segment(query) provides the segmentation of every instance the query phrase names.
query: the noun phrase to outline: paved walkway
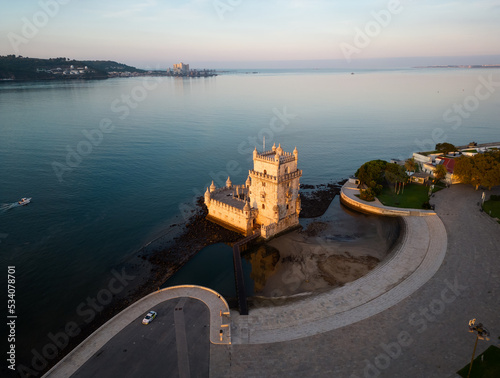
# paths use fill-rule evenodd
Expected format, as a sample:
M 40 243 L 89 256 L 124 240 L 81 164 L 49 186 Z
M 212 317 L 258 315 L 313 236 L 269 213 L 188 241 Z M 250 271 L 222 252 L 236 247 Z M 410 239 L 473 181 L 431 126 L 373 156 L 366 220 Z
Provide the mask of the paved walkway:
M 223 314 L 229 314 L 229 308 L 225 299 L 213 290 L 198 286 L 192 285 L 182 285 L 163 289 L 148 295 L 127 308 L 111 319 L 97 330 L 55 366 L 44 376 L 45 378 L 68 377 L 78 370 L 87 360 L 117 334 L 133 321 L 145 315 L 151 308 L 160 303 L 172 299 L 185 297 L 199 299 L 209 308 L 210 314 L 210 341 L 214 344 L 231 344 L 231 339 L 229 321 L 229 316 Z
M 456 377 L 455 372 L 470 361 L 475 338 L 467 329 L 469 319 L 476 318 L 490 330 L 492 340 L 479 342 L 477 353 L 482 353 L 490 344 L 499 344 L 500 326 L 498 322 L 500 310 L 500 225 L 478 210 L 481 192 L 467 186 L 455 185 L 439 192 L 431 199 L 441 220 L 433 216 L 411 218 L 410 222 L 417 221 L 415 232 L 408 228 L 409 239 L 414 232 L 418 238 L 427 225 L 429 234 L 418 243 L 429 243 L 429 250 L 443 247 L 442 241 L 432 248 L 436 240 L 444 239 L 443 223 L 448 236 L 447 251 L 441 264 L 438 257 L 427 263 L 425 258 L 415 272 L 420 271 L 414 278 L 410 275 L 384 295 L 375 298 L 366 306 L 360 305 L 350 310 L 349 316 L 333 313 L 334 306 L 325 299 L 324 303 L 311 303 L 317 307 L 311 308 L 297 304 L 296 309 L 290 307 L 284 311 L 280 308 L 266 309 L 268 319 L 258 316 L 254 319 L 252 310 L 246 320 L 234 319 L 241 330 L 234 329 L 232 333 L 248 334 L 248 338 L 234 337 L 240 343 L 227 346 L 211 346 L 211 377 L 251 376 L 256 377 L 286 376 L 293 377 L 346 377 L 350 378 L 373 377 Z M 362 296 L 373 290 L 366 281 L 354 291 Z M 386 279 L 387 265 L 378 269 L 380 281 Z M 330 311 L 331 316 L 318 316 L 317 311 Z M 378 285 L 372 272 L 369 284 Z M 392 302 L 393 306 L 384 310 L 382 304 Z M 288 341 L 271 342 L 274 337 Z M 276 326 L 281 323 L 284 337 Z M 314 334 L 324 326 L 325 332 Z M 358 301 L 358 295 L 348 299 Z M 291 320 L 293 326 L 286 327 Z M 349 304 L 337 303 L 342 307 Z M 268 331 L 273 337 L 266 337 Z
M 248 317 L 240 316 L 236 311 L 232 315 L 233 344 L 255 344 L 291 340 L 329 331 L 360 321 L 386 310 L 409 296 L 429 280 L 439 268 L 446 254 L 447 237 L 444 225 L 434 212 L 423 210 L 411 210 L 412 215 L 421 214 L 426 216 L 411 216 L 402 217 L 404 224 L 403 230 L 404 238 L 388 259 L 365 276 L 342 287 L 283 306 L 253 309 Z M 342 193 L 355 207 L 362 206 L 367 211 L 379 213 L 388 210 L 392 213 L 392 208 L 386 208 L 378 201 L 367 203 L 356 197 L 355 193 L 359 192 L 353 184 L 347 183 L 342 187 Z
M 446 233 L 443 223 L 437 216 L 427 217 L 407 217 L 403 218 L 405 224 L 404 239 L 390 257 L 367 275 L 342 287 L 283 306 L 263 308 L 251 310 L 248 317 L 239 316 L 236 312 L 232 313 L 232 343 L 237 344 L 255 343 L 256 344 L 290 340 L 322 333 L 354 323 L 372 316 L 389 308 L 406 298 L 427 282 L 438 269 L 444 259 L 447 244 Z

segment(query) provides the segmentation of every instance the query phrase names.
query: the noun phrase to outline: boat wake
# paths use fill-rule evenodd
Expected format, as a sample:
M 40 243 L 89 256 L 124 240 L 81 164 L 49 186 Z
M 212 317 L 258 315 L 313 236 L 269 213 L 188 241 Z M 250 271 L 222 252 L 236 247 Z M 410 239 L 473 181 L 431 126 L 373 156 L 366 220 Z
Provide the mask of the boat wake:
M 6 203 L 0 204 L 0 213 L 3 213 L 15 207 L 22 206 L 15 202 L 13 203 Z

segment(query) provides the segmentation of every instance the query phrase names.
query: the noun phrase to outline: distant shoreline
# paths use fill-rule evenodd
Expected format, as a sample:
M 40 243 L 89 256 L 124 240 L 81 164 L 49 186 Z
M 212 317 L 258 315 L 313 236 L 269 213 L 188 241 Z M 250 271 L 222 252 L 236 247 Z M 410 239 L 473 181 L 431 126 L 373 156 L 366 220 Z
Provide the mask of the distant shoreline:
M 500 64 L 495 64 L 497 65 L 439 65 L 421 66 L 417 66 L 413 68 L 458 68 L 469 69 L 473 69 L 480 68 L 478 69 L 500 68 Z

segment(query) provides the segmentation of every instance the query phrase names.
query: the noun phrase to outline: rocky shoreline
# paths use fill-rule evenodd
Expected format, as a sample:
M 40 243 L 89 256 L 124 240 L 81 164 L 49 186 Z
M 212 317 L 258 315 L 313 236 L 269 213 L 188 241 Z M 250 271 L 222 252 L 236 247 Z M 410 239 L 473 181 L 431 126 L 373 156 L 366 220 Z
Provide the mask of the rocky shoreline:
M 309 192 L 301 192 L 301 205 L 302 209 L 300 213 L 300 218 L 315 218 L 323 215 L 328 208 L 331 202 L 335 197 L 335 196 L 340 194 L 340 190 L 342 186 L 347 180 L 343 180 L 337 183 L 320 184 L 316 186 L 305 184 L 301 185 L 301 190 L 316 190 Z
M 222 242 L 231 244 L 243 239 L 242 235 L 206 220 L 207 209 L 201 196 L 197 201 L 197 208 L 189 220 L 184 224 L 176 224 L 172 225 L 175 229 L 171 236 L 161 237 L 150 243 L 137 252 L 133 260 L 123 265 L 128 272 L 133 269 L 139 278 L 129 290 L 114 297 L 112 302 L 101 311 L 90 324 L 82 325 L 80 334 L 70 340 L 68 344 L 44 371 L 48 370 L 68 354 L 78 345 L 105 323 L 127 307 L 147 295 L 157 290 L 176 272 L 188 261 L 206 246 Z M 322 215 L 328 208 L 335 195 L 340 194 L 340 188 L 345 181 L 318 185 L 302 185 L 301 199 L 302 205 L 301 218 L 314 218 Z

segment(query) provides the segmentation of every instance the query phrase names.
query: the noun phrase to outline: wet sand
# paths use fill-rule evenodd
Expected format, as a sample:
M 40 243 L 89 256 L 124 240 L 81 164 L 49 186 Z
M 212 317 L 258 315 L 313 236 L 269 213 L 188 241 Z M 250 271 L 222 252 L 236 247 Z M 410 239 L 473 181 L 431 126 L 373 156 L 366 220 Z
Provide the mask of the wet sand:
M 310 295 L 344 285 L 365 275 L 387 257 L 398 242 L 400 231 L 400 224 L 397 218 L 380 217 L 355 213 L 342 206 L 337 196 L 331 203 L 327 211 L 320 217 L 300 221 L 304 229 L 291 232 L 273 239 L 266 244 L 279 252 L 279 258 L 271 274 L 267 274 L 265 282 L 259 282 L 252 304 L 255 308 L 264 305 L 270 305 L 270 301 L 278 305 L 287 297 Z

